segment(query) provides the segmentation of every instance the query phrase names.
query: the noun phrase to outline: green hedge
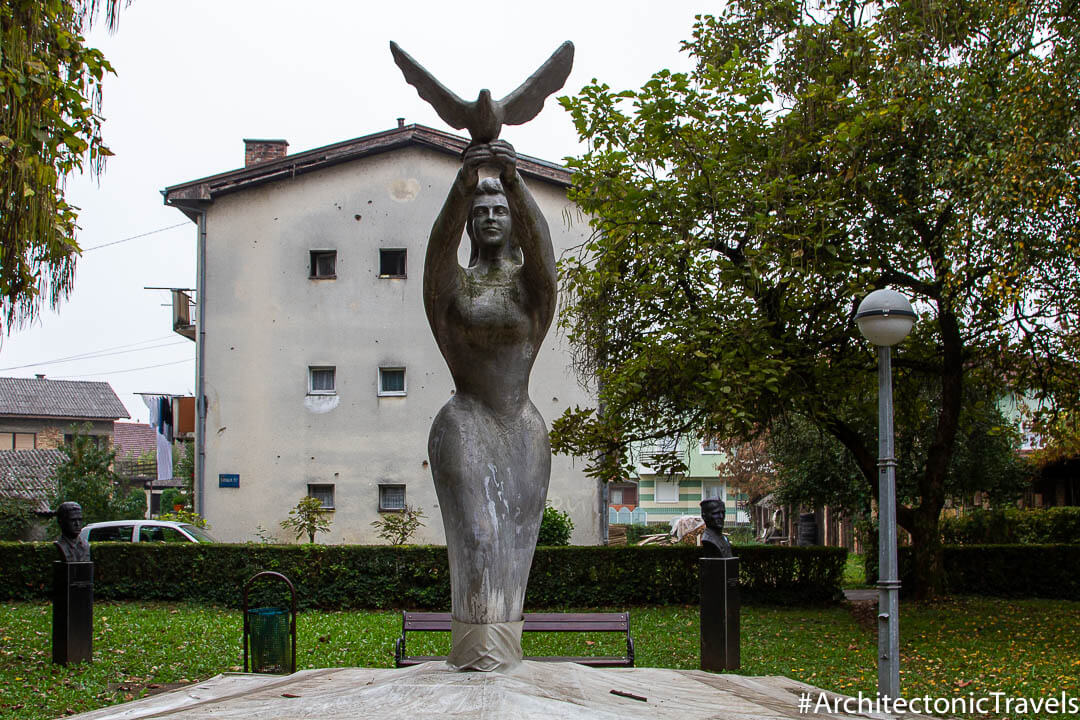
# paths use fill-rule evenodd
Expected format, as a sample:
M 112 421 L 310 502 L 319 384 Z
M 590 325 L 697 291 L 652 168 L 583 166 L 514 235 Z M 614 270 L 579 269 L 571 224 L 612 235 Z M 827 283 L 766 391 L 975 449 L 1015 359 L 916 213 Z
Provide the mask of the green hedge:
M 1038 545 L 1010 544 L 1006 545 L 945 545 L 943 558 L 948 592 L 954 594 L 969 594 L 1008 597 L 1035 597 L 1080 600 L 1080 575 L 1075 571 L 1080 565 L 1080 544 L 1056 544 Z M 897 550 L 902 592 L 915 586 L 912 577 L 913 558 L 912 547 L 902 547 Z M 867 582 L 876 583 L 876 556 L 867 564 Z
M 1080 543 L 1080 507 L 1054 507 L 1050 508 L 1039 508 L 992 510 L 976 510 L 962 517 L 944 518 L 940 524 L 943 541 L 947 544 L 1043 544 Z
M 294 581 L 302 607 L 337 608 L 449 608 L 450 593 L 446 548 L 438 546 L 409 547 L 324 545 L 268 545 L 95 543 L 95 595 L 100 599 L 185 600 L 238 607 L 242 583 L 258 571 L 279 571 Z M 699 596 L 697 568 L 700 549 L 693 547 L 575 547 L 539 547 L 534 560 L 526 601 L 529 608 L 623 606 L 662 604 L 697 604 Z M 793 604 L 822 603 L 838 599 L 846 552 L 841 548 L 790 548 L 766 546 L 744 546 L 735 548 L 740 557 L 740 581 L 744 603 Z M 55 558 L 55 549 L 49 543 L 0 543 L 0 599 L 32 599 L 48 597 L 49 565 Z M 265 602 L 260 595 L 252 603 Z

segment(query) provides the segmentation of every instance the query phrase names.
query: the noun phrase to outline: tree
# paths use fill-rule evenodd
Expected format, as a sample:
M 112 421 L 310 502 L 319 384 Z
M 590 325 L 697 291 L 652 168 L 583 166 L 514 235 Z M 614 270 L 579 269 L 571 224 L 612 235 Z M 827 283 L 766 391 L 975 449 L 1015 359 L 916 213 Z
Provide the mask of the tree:
M 555 508 L 548 503 L 544 508 L 537 540 L 537 546 L 568 546 L 574 526 L 573 522 L 568 513 Z
M 56 468 L 53 476 L 57 484 L 58 492 L 57 503 L 71 501 L 79 503 L 82 508 L 85 523 L 138 518 L 144 517 L 147 509 L 145 492 L 139 488 L 124 488 L 119 477 L 114 471 L 115 450 L 100 442 L 98 438 L 88 435 L 89 426 L 85 425 L 81 428 L 73 427 L 71 443 L 61 448 L 67 458 Z
M 33 499 L 11 495 L 0 495 L 0 541 L 7 541 L 22 540 L 34 524 L 37 518 L 35 511 L 38 503 Z
M 77 208 L 65 201 L 64 180 L 88 161 L 91 172 L 99 176 L 110 152 L 101 139 L 101 85 L 105 75 L 114 71 L 100 51 L 86 46 L 82 33 L 88 30 L 98 11 L 98 0 L 10 0 L 0 8 L 0 238 L 0 311 L 6 333 L 37 318 L 45 298 L 53 309 L 72 292 L 76 259 L 80 251 L 76 238 Z M 119 0 L 106 0 L 107 23 L 112 30 L 118 20 Z
M 323 510 L 321 501 L 314 497 L 304 496 L 289 513 L 289 517 L 279 523 L 283 529 L 294 531 L 296 540 L 306 534 L 309 538 L 309 543 L 314 543 L 316 532 L 330 532 L 331 519 Z
M 858 517 L 869 518 L 871 509 L 871 491 L 850 452 L 830 434 L 799 416 L 793 414 L 779 422 L 769 438 L 767 452 L 777 468 L 779 501 L 789 505 L 827 505 Z M 1019 437 L 1016 429 L 1010 426 L 996 404 L 979 396 L 977 388 L 967 388 L 958 430 L 957 442 L 945 479 L 945 496 L 957 500 L 970 499 L 976 491 L 987 493 L 993 506 L 1002 507 L 1015 502 L 1030 483 L 1033 467 L 1019 455 Z M 918 489 L 911 481 L 917 477 L 923 457 L 919 447 L 920 439 L 932 436 L 934 397 L 905 398 L 902 407 L 906 412 L 898 415 L 898 500 L 905 504 L 917 503 Z M 876 441 L 875 406 L 867 402 L 860 430 L 864 444 Z M 912 390 L 915 383 L 906 383 L 905 390 Z
M 378 536 L 392 545 L 404 545 L 408 542 L 419 527 L 424 527 L 422 520 L 425 516 L 421 508 L 416 508 L 406 505 L 401 512 L 387 513 L 381 516 L 379 520 L 371 522 L 371 526 L 376 528 Z
M 1078 383 L 1080 96 L 1077 0 L 801 3 L 793 0 L 739 1 L 729 4 L 722 17 L 701 16 L 685 49 L 695 62 L 690 74 L 659 71 L 638 91 L 615 92 L 601 82 L 586 86 L 576 98 L 562 98 L 589 150 L 569 163 L 576 172 L 572 197 L 591 216 L 594 232 L 578 254 L 563 261 L 564 306 L 561 321 L 576 349 L 579 370 L 597 379 L 602 414 L 574 408 L 553 424 L 553 445 L 559 452 L 595 452 L 592 473 L 613 477 L 630 441 L 685 432 L 743 439 L 768 431 L 787 416 L 801 417 L 842 444 L 873 495 L 877 492 L 876 447 L 866 438 L 864 407 L 874 399 L 875 353 L 859 336 L 852 319 L 858 303 L 872 289 L 889 286 L 908 294 L 920 316 L 910 339 L 894 350 L 899 414 L 907 383 L 933 388 L 929 432 L 911 438 L 910 500 L 898 507 L 898 521 L 913 536 L 917 596 L 925 597 L 941 586 L 942 570 L 937 524 L 964 411 L 964 386 L 979 387 L 989 397 L 1015 392 L 1046 398 L 1076 398 Z
M 179 500 L 186 510 L 194 511 L 194 442 L 176 442 L 173 447 L 173 477 L 180 479 L 184 482 L 183 491 L 180 495 Z M 164 492 L 162 498 L 164 502 Z

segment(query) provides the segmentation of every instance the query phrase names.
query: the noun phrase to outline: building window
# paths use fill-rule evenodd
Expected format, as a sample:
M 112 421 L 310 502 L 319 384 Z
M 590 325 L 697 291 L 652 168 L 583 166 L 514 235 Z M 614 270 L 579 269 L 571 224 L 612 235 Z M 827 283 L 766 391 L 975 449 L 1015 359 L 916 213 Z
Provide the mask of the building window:
M 379 276 L 386 278 L 402 278 L 406 277 L 406 249 L 400 249 L 380 248 L 379 267 Z
M 336 251 L 332 250 L 312 250 L 310 253 L 310 278 L 336 278 Z
M 703 453 L 721 453 L 721 448 L 720 441 L 718 436 L 714 435 L 703 439 L 701 445 L 701 449 Z
M 702 500 L 715 499 L 725 500 L 724 483 L 708 482 L 704 482 L 702 488 Z
M 31 450 L 36 448 L 36 433 L 31 433 L 5 432 L 0 434 L 0 450 Z
M 611 506 L 623 506 L 636 507 L 638 503 L 637 492 L 637 486 L 633 484 L 618 484 L 612 483 L 609 488 L 609 500 L 608 504 Z
M 379 485 L 379 512 L 399 512 L 405 509 L 406 485 L 387 485 Z
M 336 394 L 336 368 L 332 366 L 313 366 L 309 368 L 309 394 Z
M 383 396 L 402 396 L 406 395 L 405 373 L 405 368 L 379 367 L 378 389 L 378 395 Z
M 308 484 L 308 496 L 319 500 L 323 510 L 333 510 L 335 506 L 334 503 L 334 490 L 335 486 L 332 484 Z
M 678 502 L 679 498 L 679 482 L 677 478 L 657 478 L 655 482 L 655 493 L 654 497 L 656 502 Z

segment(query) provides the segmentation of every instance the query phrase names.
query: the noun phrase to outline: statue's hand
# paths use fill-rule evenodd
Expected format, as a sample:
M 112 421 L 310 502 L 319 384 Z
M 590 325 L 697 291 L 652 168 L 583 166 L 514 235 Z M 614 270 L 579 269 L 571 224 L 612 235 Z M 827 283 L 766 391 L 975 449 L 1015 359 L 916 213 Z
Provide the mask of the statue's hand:
M 511 144 L 503 140 L 494 140 L 489 145 L 492 155 L 490 163 L 499 169 L 502 182 L 505 183 L 512 181 L 516 173 L 516 163 L 517 159 L 516 152 Z
M 492 149 L 488 144 L 476 144 L 468 147 L 464 152 L 462 170 L 466 183 L 471 187 L 475 187 L 478 181 L 478 171 L 481 166 L 494 164 Z

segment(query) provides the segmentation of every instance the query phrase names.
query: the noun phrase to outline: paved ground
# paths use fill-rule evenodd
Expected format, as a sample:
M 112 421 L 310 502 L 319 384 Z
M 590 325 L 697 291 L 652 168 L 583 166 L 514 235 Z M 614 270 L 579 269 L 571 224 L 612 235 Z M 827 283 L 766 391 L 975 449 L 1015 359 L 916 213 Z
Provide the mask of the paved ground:
M 483 720 L 758 720 L 805 720 L 812 708 L 814 720 L 880 719 L 896 717 L 874 714 L 845 714 L 834 704 L 838 696 L 781 676 L 754 677 L 696 671 L 646 668 L 600 669 L 565 663 L 527 661 L 507 673 L 450 672 L 444 663 L 432 662 L 404 669 L 340 668 L 302 671 L 288 676 L 227 674 L 183 689 L 75 716 L 70 720 L 148 720 L 152 718 L 195 720 L 352 720 L 363 718 L 386 720 L 442 720 L 452 718 Z M 816 707 L 823 695 L 831 702 L 829 709 Z
M 878 601 L 878 589 L 847 589 L 843 591 L 844 595 L 848 602 L 855 603 L 873 601 Z

